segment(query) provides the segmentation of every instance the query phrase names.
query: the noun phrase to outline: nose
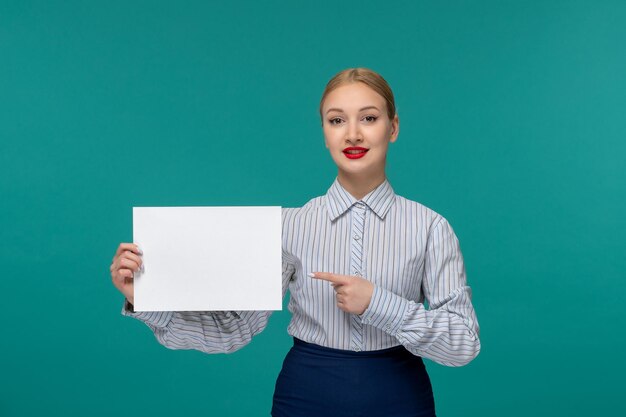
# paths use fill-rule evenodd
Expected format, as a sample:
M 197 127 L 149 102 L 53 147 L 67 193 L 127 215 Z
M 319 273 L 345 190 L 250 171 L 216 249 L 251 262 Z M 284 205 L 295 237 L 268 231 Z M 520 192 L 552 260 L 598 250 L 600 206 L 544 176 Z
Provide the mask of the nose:
M 346 140 L 347 143 L 354 144 L 359 143 L 363 141 L 363 137 L 358 123 L 350 123 L 348 126 Z

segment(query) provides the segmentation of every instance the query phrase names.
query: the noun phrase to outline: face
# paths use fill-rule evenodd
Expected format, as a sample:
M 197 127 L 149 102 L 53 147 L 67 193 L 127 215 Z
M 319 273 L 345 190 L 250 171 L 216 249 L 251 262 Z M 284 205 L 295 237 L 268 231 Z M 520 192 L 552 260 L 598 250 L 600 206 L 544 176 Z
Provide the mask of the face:
M 397 114 L 391 121 L 387 114 L 386 102 L 382 96 L 363 83 L 355 82 L 337 88 L 327 95 L 322 107 L 323 128 L 326 146 L 329 150 L 332 158 L 338 167 L 340 176 L 357 176 L 365 179 L 385 176 L 384 171 L 388 144 L 396 140 L 399 128 L 399 124 Z

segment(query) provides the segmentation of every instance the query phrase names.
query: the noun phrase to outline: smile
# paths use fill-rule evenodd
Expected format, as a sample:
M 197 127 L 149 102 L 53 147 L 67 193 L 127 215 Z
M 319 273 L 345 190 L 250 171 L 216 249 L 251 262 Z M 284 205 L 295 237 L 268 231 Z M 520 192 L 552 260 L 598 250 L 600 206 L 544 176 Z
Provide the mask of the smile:
M 360 147 L 349 147 L 347 148 L 346 148 L 342 151 L 347 158 L 352 159 L 358 159 L 362 157 L 367 153 L 369 149 L 364 148 Z

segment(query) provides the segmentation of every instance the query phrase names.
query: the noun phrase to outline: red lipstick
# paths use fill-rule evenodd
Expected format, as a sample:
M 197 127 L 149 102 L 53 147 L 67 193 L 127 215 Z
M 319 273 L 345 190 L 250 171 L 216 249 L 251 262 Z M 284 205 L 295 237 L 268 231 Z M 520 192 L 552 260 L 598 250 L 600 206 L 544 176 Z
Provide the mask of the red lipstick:
M 342 151 L 347 158 L 352 159 L 358 159 L 362 157 L 366 154 L 369 149 L 360 147 L 347 147 Z

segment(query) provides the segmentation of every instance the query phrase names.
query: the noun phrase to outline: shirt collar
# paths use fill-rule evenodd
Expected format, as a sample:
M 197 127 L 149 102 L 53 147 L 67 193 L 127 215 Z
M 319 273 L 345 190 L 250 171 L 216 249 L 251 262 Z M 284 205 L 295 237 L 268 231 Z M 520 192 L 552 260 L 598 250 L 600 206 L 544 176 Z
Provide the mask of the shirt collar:
M 326 194 L 326 204 L 332 222 L 343 214 L 356 203 L 361 200 L 364 203 L 382 220 L 395 200 L 395 194 L 387 179 L 381 184 L 361 199 L 357 200 L 347 191 L 342 187 L 337 178 L 336 178 Z

